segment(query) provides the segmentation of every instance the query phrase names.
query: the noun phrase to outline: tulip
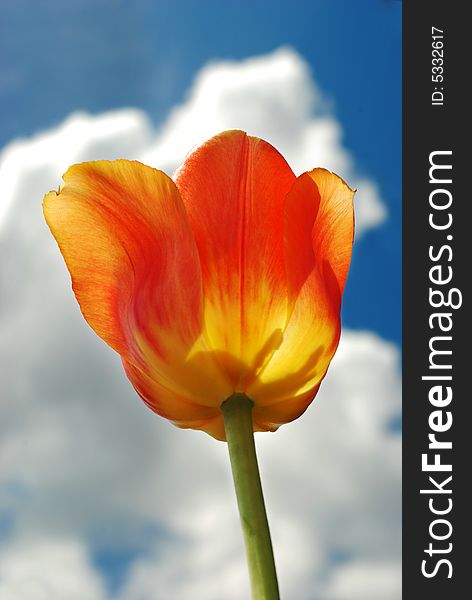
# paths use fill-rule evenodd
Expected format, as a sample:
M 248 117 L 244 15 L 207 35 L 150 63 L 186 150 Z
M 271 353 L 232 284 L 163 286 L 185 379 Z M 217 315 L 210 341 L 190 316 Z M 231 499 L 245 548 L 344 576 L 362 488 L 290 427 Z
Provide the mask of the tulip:
M 172 179 L 164 173 L 135 161 L 119 160 L 75 164 L 64 174 L 64 184 L 44 197 L 44 215 L 70 271 L 73 290 L 85 318 L 94 331 L 120 355 L 127 375 L 140 397 L 155 412 L 182 428 L 201 429 L 215 438 L 228 441 L 242 521 L 252 525 L 245 533 L 254 598 L 274 600 L 278 595 L 270 541 L 254 449 L 253 432 L 272 431 L 300 416 L 314 398 L 339 342 L 341 300 L 350 261 L 353 238 L 353 191 L 336 175 L 320 167 L 296 177 L 282 156 L 270 144 L 239 131 L 227 131 L 210 139 L 190 153 Z

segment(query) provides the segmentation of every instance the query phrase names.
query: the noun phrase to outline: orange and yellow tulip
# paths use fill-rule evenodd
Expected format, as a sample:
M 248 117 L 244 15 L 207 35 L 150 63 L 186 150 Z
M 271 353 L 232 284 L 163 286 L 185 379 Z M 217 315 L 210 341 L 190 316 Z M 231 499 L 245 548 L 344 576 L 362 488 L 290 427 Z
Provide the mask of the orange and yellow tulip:
M 296 177 L 282 156 L 270 144 L 239 131 L 228 131 L 214 137 L 193 151 L 171 179 L 164 173 L 135 161 L 119 160 L 75 164 L 64 174 L 64 185 L 44 197 L 44 214 L 70 272 L 74 291 L 85 319 L 97 334 L 121 356 L 128 378 L 149 408 L 181 427 L 203 430 L 218 439 L 225 439 L 221 403 L 235 392 L 245 393 L 253 402 L 253 431 L 273 430 L 301 415 L 313 399 L 339 342 L 341 300 L 350 261 L 353 236 L 353 192 L 338 176 L 319 168 Z

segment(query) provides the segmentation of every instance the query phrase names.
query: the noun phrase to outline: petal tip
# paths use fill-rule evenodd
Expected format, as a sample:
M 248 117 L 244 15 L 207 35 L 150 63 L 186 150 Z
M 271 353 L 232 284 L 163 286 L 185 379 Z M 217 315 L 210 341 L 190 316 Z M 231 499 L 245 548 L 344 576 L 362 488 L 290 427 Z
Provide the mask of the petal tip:
M 317 167 L 307 172 L 311 176 L 316 176 L 316 174 L 323 174 L 335 177 L 353 196 L 357 192 L 357 188 L 351 188 L 347 182 L 341 177 L 336 173 L 325 168 Z

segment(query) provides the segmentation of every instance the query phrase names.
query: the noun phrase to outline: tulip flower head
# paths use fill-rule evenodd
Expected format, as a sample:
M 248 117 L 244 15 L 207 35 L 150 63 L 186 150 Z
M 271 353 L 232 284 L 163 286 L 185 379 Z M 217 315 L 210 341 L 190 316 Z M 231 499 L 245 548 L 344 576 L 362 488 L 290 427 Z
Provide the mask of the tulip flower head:
M 301 415 L 314 398 L 339 342 L 341 300 L 350 261 L 353 238 L 353 191 L 336 175 L 320 167 L 296 177 L 280 153 L 268 143 L 236 130 L 218 134 L 190 153 L 172 179 L 162 172 L 135 161 L 120 160 L 82 163 L 70 167 L 58 192 L 52 191 L 44 199 L 44 214 L 69 269 L 76 298 L 90 327 L 120 355 L 127 375 L 139 395 L 151 409 L 180 427 L 203 430 L 218 439 L 226 439 L 221 404 L 237 391 L 253 401 L 253 431 L 271 431 Z

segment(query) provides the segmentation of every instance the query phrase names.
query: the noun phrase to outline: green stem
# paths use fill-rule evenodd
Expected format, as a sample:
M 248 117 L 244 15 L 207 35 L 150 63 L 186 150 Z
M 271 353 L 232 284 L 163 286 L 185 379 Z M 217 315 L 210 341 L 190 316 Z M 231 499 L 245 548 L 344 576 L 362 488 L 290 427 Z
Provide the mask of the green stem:
M 243 394 L 233 394 L 222 404 L 221 408 L 224 414 L 224 421 L 234 482 L 242 527 L 244 536 L 253 600 L 279 600 L 279 593 L 272 547 L 259 472 L 254 441 L 252 414 L 253 402 Z

